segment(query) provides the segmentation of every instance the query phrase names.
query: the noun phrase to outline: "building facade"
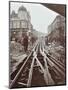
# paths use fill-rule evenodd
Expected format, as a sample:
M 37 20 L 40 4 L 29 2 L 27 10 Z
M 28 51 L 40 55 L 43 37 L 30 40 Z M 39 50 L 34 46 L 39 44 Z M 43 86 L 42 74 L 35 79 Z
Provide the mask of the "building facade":
M 10 13 L 10 28 L 12 36 L 14 36 L 15 33 L 17 37 L 21 37 L 22 35 L 22 33 L 26 33 L 30 31 L 31 33 L 32 27 L 33 29 L 31 22 L 31 18 L 29 13 L 25 7 L 23 6 L 22 6 L 18 9 L 18 13 L 15 13 L 15 11 L 12 11 L 11 15 Z
M 60 28 L 65 29 L 65 17 L 64 17 L 60 15 L 56 16 L 56 17 L 52 23 L 48 26 L 48 33 L 50 33 L 54 30 L 56 30 Z
M 50 42 L 54 42 L 63 46 L 65 46 L 65 36 L 66 38 L 65 33 L 65 17 L 64 17 L 60 15 L 58 15 L 54 20 L 51 25 L 48 26 L 48 39 Z

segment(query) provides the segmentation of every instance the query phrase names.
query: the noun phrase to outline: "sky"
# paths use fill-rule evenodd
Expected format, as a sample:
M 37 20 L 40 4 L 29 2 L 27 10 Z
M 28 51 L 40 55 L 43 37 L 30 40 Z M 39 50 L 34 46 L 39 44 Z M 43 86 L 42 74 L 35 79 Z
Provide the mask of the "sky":
M 23 3 L 15 2 L 11 2 L 10 7 L 10 11 L 11 13 L 14 9 L 17 14 L 19 7 L 23 5 L 27 10 L 30 14 L 31 18 L 31 22 L 33 26 L 33 28 L 37 30 L 38 31 L 42 32 L 43 33 L 47 33 L 48 32 L 47 28 L 49 24 L 50 25 L 58 14 L 55 12 L 47 8 L 40 4 L 32 3 Z

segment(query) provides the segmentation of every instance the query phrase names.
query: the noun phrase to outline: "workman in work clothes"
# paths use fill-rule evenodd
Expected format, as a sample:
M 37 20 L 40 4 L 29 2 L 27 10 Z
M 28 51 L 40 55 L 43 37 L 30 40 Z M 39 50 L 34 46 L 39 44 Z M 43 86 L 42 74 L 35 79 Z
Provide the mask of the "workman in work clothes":
M 31 36 L 33 37 L 31 37 L 32 47 L 35 41 L 35 37 Z
M 23 44 L 25 53 L 28 49 L 28 36 L 26 34 L 23 39 Z

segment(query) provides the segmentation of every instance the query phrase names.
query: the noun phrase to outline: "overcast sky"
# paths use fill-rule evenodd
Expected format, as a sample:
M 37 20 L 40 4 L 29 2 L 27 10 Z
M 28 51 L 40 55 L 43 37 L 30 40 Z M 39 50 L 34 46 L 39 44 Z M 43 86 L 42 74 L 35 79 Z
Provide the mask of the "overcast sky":
M 10 10 L 11 13 L 13 9 L 14 11 L 15 9 L 16 14 L 18 11 L 19 7 L 23 5 L 25 8 L 26 6 L 27 11 L 31 12 L 30 13 L 31 18 L 31 22 L 33 26 L 33 28 L 37 30 L 38 31 L 45 33 L 47 33 L 47 29 L 48 25 L 52 23 L 55 18 L 58 14 L 51 10 L 47 8 L 40 4 L 30 3 L 24 3 L 12 2 L 10 5 L 11 9 L 10 7 L 11 12 Z

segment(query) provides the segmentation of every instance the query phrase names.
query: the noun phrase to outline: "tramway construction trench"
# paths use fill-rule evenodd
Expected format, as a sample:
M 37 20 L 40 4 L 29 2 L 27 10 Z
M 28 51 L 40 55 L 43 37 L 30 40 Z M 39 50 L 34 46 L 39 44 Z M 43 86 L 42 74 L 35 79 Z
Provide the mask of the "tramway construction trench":
M 59 63 L 53 60 L 51 60 L 53 59 L 42 50 L 45 49 L 43 44 L 41 43 L 43 42 L 39 42 L 34 48 L 30 55 L 21 62 L 19 66 L 18 64 L 17 70 L 14 72 L 13 73 L 11 76 L 11 82 L 12 80 L 11 84 L 11 88 L 14 87 L 29 87 L 34 86 L 32 87 L 36 86 L 40 86 L 53 85 L 60 84 L 64 83 L 64 79 L 65 77 L 64 73 L 65 71 L 63 66 L 61 65 L 60 67 Z

